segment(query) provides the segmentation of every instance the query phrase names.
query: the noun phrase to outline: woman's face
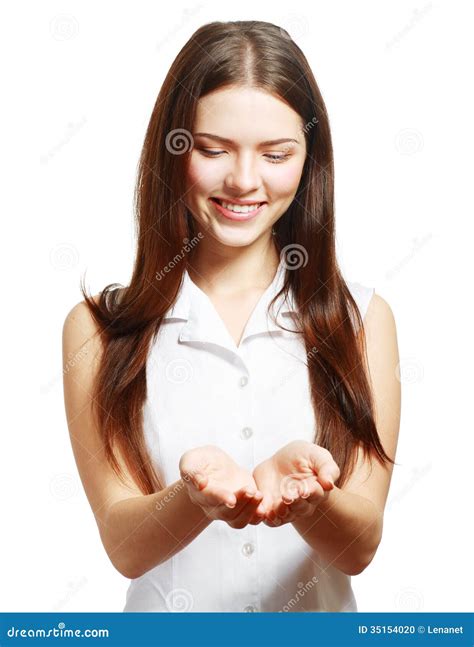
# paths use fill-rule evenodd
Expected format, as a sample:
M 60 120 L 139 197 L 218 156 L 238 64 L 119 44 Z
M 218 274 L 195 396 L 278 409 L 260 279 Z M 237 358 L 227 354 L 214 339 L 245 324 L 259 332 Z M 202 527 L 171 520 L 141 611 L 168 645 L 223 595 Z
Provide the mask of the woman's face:
M 306 145 L 300 116 L 282 101 L 270 94 L 253 88 L 230 87 L 213 92 L 199 100 L 193 133 L 194 145 L 191 152 L 186 180 L 187 188 L 184 200 L 196 223 L 198 231 L 204 230 L 221 244 L 231 246 L 247 246 L 265 233 L 270 234 L 272 225 L 288 210 L 298 188 L 306 155 Z M 250 213 L 232 211 L 232 206 L 221 202 L 237 204 L 240 200 L 252 205 L 265 203 L 256 210 L 252 206 Z

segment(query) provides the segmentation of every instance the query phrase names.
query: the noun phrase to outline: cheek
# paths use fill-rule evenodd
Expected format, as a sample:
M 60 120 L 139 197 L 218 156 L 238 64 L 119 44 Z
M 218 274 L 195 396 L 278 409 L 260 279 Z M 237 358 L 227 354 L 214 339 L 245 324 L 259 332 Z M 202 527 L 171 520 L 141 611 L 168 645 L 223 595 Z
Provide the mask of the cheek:
M 270 182 L 274 195 L 279 195 L 282 197 L 295 193 L 298 187 L 301 178 L 302 168 L 300 164 L 287 165 L 281 164 L 283 168 L 279 168 L 272 176 Z
M 211 191 L 216 182 L 216 171 L 208 164 L 199 161 L 197 158 L 191 157 L 187 173 L 188 190 L 190 191 L 195 190 L 207 193 Z

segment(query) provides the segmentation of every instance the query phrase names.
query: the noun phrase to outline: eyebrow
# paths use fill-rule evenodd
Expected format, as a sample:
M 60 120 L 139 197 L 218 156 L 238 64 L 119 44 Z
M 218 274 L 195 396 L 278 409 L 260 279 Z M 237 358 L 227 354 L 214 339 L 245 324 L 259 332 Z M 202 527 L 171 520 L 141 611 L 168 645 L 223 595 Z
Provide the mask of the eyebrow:
M 194 134 L 195 137 L 201 136 L 216 140 L 224 143 L 232 145 L 236 143 L 233 140 L 219 136 L 214 134 L 199 132 Z M 293 142 L 299 145 L 299 143 L 296 139 L 288 138 L 279 138 L 281 139 L 269 140 L 260 142 L 260 146 L 264 146 L 273 145 L 290 142 Z

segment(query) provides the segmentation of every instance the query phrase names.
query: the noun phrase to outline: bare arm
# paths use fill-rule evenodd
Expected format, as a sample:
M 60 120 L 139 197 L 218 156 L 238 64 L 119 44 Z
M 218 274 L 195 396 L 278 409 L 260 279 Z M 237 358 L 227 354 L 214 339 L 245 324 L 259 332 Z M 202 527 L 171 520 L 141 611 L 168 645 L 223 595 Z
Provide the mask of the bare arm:
M 365 461 L 359 451 L 354 471 L 342 489 L 334 487 L 316 509 L 312 517 L 296 519 L 293 524 L 306 541 L 336 567 L 350 575 L 358 574 L 369 564 L 376 552 L 382 536 L 384 510 L 389 488 L 393 467 L 390 463 L 383 466 L 375 459 Z M 394 460 L 399 432 L 401 397 L 400 382 L 396 375 L 399 359 L 395 321 L 391 310 L 386 301 L 376 294 L 371 300 L 364 322 L 367 344 L 368 371 L 373 391 L 375 408 L 375 420 L 382 445 L 389 456 Z
M 110 507 L 105 520 L 102 534 L 105 547 L 111 560 L 127 578 L 136 578 L 170 558 L 191 543 L 211 522 L 202 509 L 191 501 L 182 478 L 161 491 L 150 495 L 134 497 L 119 501 Z
M 348 575 L 356 575 L 363 571 L 370 562 L 375 554 L 381 538 L 383 519 L 382 515 L 371 501 L 366 498 L 336 487 L 328 493 L 327 497 L 316 509 L 312 517 L 299 517 L 292 522 L 294 526 L 307 542 L 311 546 L 321 554 L 327 562 Z
M 70 311 L 64 323 L 63 330 L 64 395 L 67 420 L 73 452 L 81 479 L 96 520 L 103 545 L 112 563 L 120 573 L 129 578 L 135 578 L 167 559 L 190 543 L 211 521 L 200 507 L 192 502 L 181 479 L 160 492 L 144 496 L 130 476 L 120 455 L 118 459 L 127 478 L 127 485 L 119 481 L 106 459 L 101 440 L 91 412 L 91 394 L 93 377 L 98 365 L 101 349 L 96 327 L 85 305 L 82 301 Z
M 129 577 L 137 577 L 162 562 L 167 560 L 186 546 L 214 520 L 223 520 L 233 528 L 241 528 L 249 523 L 255 525 L 263 519 L 263 513 L 259 514 L 261 500 L 263 495 L 257 491 L 253 478 L 247 471 L 239 467 L 221 448 L 210 445 L 189 450 L 181 456 L 179 467 L 182 478 L 157 494 L 132 498 L 116 503 L 110 508 L 106 522 L 108 549 L 109 556 L 123 554 L 122 562 L 128 562 Z

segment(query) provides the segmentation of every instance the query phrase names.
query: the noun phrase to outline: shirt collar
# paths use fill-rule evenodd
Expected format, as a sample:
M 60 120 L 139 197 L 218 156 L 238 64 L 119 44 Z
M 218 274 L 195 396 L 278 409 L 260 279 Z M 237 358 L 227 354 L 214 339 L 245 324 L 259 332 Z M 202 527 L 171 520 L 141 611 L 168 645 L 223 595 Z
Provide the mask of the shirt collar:
M 225 325 L 210 299 L 191 279 L 187 270 L 185 270 L 179 293 L 174 304 L 164 316 L 164 320 L 183 320 L 187 322 L 180 331 L 179 340 L 183 342 L 192 341 L 208 342 L 223 346 L 235 352 L 236 345 Z M 240 344 L 248 337 L 263 333 L 275 332 L 286 333 L 281 327 L 296 331 L 295 321 L 291 314 L 297 312 L 291 287 L 286 298 L 284 293 L 279 296 L 271 311 L 275 320 L 266 312 L 271 301 L 283 286 L 285 277 L 285 268 L 284 257 L 282 257 L 272 282 L 261 296 L 246 325 Z

